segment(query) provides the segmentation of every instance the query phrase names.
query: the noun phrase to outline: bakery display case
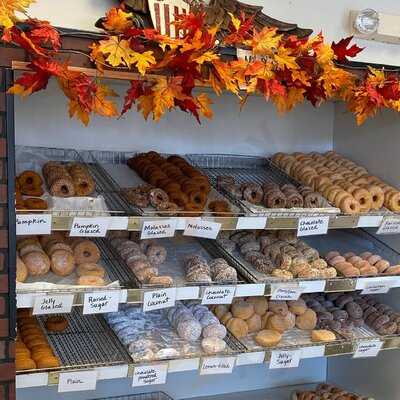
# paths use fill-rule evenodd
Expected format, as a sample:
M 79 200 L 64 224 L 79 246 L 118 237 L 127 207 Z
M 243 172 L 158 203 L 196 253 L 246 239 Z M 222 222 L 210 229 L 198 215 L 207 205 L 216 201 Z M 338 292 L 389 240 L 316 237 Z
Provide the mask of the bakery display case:
M 7 94 L 8 170 L 15 185 L 10 195 L 11 219 L 16 215 L 16 224 L 9 229 L 9 247 L 15 257 L 16 330 L 15 334 L 16 396 L 19 400 L 35 398 L 78 400 L 94 399 L 149 400 L 219 399 L 280 400 L 395 400 L 400 389 L 398 378 L 400 339 L 400 274 L 398 146 L 395 138 L 398 121 L 386 110 L 358 128 L 339 103 L 329 102 L 316 109 L 305 104 L 281 118 L 259 95 L 246 96 L 247 105 L 238 115 L 234 100 L 224 91 L 209 96 L 216 112 L 213 121 L 192 122 L 185 114 L 170 113 L 158 123 L 122 116 L 112 121 L 95 117 L 86 127 L 64 115 L 64 100 L 51 81 L 46 93 L 37 93 L 34 100 L 23 101 Z M 138 85 L 147 78 L 133 72 L 105 69 L 101 76 L 89 60 L 83 69 L 73 57 L 70 71 L 91 75 L 97 83 L 105 80 L 123 100 L 127 84 Z M 258 7 L 227 1 L 213 1 L 208 9 L 221 11 L 225 25 L 231 8 L 260 13 Z M 285 38 L 294 30 L 301 36 L 304 29 L 263 16 L 265 24 L 276 25 Z M 8 88 L 29 66 L 20 60 L 10 62 Z M 146 1 L 124 1 L 124 12 L 132 10 L 150 19 Z M 234 48 L 221 49 L 223 56 L 239 62 Z M 73 31 L 69 34 L 92 39 L 97 35 Z M 213 91 L 197 82 L 197 90 Z M 185 112 L 190 103 L 179 103 Z

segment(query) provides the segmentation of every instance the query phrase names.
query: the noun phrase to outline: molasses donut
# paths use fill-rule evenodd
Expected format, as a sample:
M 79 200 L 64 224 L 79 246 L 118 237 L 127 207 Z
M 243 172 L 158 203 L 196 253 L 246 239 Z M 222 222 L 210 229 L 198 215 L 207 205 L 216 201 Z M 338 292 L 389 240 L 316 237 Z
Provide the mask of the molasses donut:
M 205 204 L 206 204 L 207 198 L 206 194 L 198 190 L 191 192 L 188 193 L 189 200 L 189 204 L 193 204 L 197 207 L 202 208 L 204 208 Z
M 76 264 L 89 263 L 96 263 L 100 260 L 101 256 L 100 251 L 96 244 L 89 240 L 83 240 L 75 246 L 73 250 Z
M 170 200 L 168 194 L 161 189 L 156 188 L 149 191 L 149 199 L 150 203 L 154 208 L 158 208 L 160 204 L 171 201 Z
M 189 198 L 186 193 L 183 192 L 179 190 L 175 190 L 177 191 L 168 192 L 169 197 L 170 201 L 176 204 L 180 207 L 183 207 L 183 209 L 188 202 L 189 202 Z

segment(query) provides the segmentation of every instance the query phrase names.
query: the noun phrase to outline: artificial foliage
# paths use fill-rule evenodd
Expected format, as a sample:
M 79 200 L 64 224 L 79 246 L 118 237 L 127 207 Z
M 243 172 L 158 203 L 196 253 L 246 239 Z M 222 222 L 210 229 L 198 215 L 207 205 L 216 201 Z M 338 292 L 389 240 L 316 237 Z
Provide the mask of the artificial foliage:
M 252 18 L 231 16 L 230 32 L 221 42 L 216 39 L 218 27 L 205 26 L 205 12 L 197 9 L 195 13 L 176 15 L 174 22 L 177 38 L 162 35 L 153 29 L 139 29 L 134 25 L 135 15 L 122 8 L 111 8 L 103 19 L 104 38 L 91 44 L 89 56 L 98 72 L 98 78 L 90 77 L 84 73 L 68 70 L 68 63 L 59 61 L 57 56 L 62 40 L 58 31 L 49 22 L 28 18 L 27 9 L 34 0 L 0 0 L 0 25 L 3 29 L 2 41 L 24 48 L 30 55 L 30 71 L 23 73 L 8 91 L 13 94 L 27 96 L 44 89 L 51 78 L 55 79 L 69 102 L 69 114 L 87 125 L 93 114 L 109 117 L 119 117 L 134 108 L 148 118 L 158 121 L 166 112 L 177 109 L 190 113 L 200 122 L 202 117 L 212 118 L 211 100 L 207 94 L 193 89 L 208 86 L 218 95 L 227 90 L 239 98 L 240 105 L 244 106 L 249 95 L 261 95 L 282 113 L 292 110 L 297 105 L 307 101 L 316 107 L 325 101 L 338 100 L 345 102 L 360 124 L 383 108 L 400 111 L 400 85 L 398 77 L 379 70 L 370 68 L 360 76 L 337 64 L 346 64 L 349 58 L 356 56 L 363 49 L 351 44 L 351 37 L 329 44 L 325 42 L 322 33 L 305 39 L 279 34 L 275 28 L 265 28 L 258 32 L 254 27 Z M 104 70 L 109 68 L 140 73 L 140 79 L 132 80 L 126 92 L 122 108 L 118 109 L 114 99 L 116 95 L 99 77 Z M 221 46 L 231 46 L 248 49 L 252 54 L 249 60 L 242 59 L 228 60 L 222 58 L 218 51 Z M 16 13 L 25 14 L 26 18 L 20 21 Z

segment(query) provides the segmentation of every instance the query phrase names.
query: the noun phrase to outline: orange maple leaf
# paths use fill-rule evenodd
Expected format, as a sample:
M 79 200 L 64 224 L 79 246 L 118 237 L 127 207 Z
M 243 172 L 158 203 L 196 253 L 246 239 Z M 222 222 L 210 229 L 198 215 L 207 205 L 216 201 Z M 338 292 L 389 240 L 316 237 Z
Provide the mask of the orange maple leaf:
M 149 94 L 151 95 L 143 95 L 138 98 L 138 105 L 137 107 L 138 111 L 141 111 L 146 121 L 148 118 L 149 114 L 153 111 L 154 103 L 154 98 L 153 94 Z
M 196 101 L 200 108 L 200 113 L 205 117 L 209 119 L 213 118 L 213 112 L 209 106 L 213 103 L 206 93 L 202 93 L 196 97 Z
M 103 22 L 103 25 L 106 30 L 118 33 L 121 33 L 134 25 L 131 19 L 133 13 L 126 13 L 121 9 L 114 7 L 109 10 L 106 14 L 106 16 Z
M 93 103 L 93 111 L 98 114 L 102 116 L 109 117 L 118 116 L 119 114 L 117 109 L 115 103 L 105 97 L 117 97 L 118 95 L 111 89 L 107 86 L 101 84 L 97 84 L 97 89 L 94 96 Z
M 258 55 L 264 56 L 268 56 L 272 55 L 279 46 L 282 36 L 283 35 L 277 34 L 277 28 L 269 28 L 265 27 L 261 32 L 256 32 L 252 38 L 244 43 L 248 45 L 252 48 L 253 54 Z

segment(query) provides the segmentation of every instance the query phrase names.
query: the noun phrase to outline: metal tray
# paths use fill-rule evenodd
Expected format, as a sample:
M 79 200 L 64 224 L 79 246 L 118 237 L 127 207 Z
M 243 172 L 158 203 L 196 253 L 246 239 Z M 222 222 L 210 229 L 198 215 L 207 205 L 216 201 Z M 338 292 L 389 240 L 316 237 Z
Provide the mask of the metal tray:
M 217 189 L 217 176 L 230 176 L 234 178 L 237 183 L 257 183 L 263 185 L 269 183 L 275 183 L 279 185 L 292 184 L 299 188 L 300 184 L 285 174 L 279 169 L 270 163 L 268 159 L 260 157 L 240 155 L 206 154 L 191 154 L 186 157 L 194 165 L 200 168 L 210 179 L 213 186 Z M 334 207 L 326 200 L 326 207 L 310 209 L 308 208 L 276 209 L 269 209 L 260 205 L 255 205 L 243 200 L 236 200 L 225 190 L 221 188 L 221 192 L 233 202 L 236 202 L 241 208 L 247 212 L 258 215 L 288 218 L 291 217 L 328 215 L 333 216 L 338 214 L 340 210 Z

